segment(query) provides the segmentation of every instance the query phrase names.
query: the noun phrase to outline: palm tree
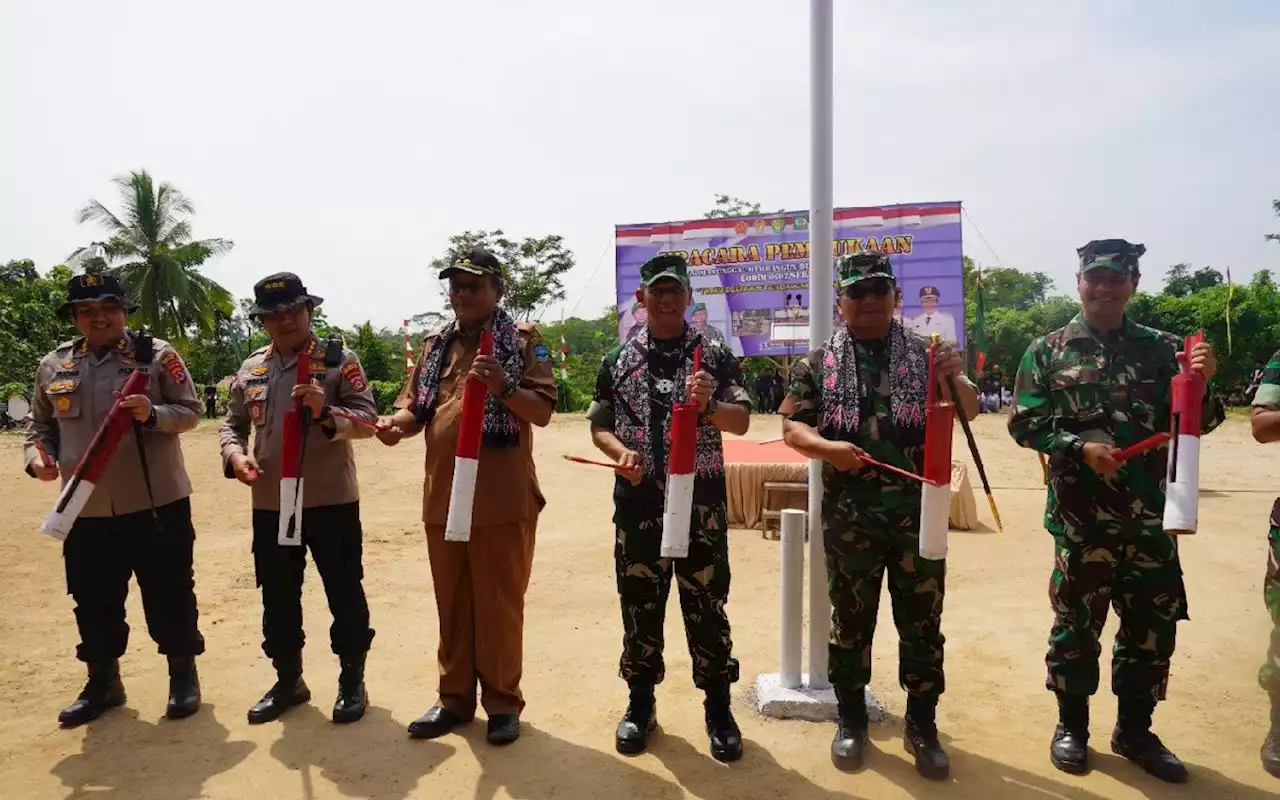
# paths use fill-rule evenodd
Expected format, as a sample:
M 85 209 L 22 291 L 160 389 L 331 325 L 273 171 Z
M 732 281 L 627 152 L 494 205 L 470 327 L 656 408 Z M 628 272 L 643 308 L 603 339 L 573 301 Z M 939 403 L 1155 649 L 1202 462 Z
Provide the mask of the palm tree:
M 229 252 L 234 242 L 223 239 L 193 240 L 189 218 L 195 208 L 183 194 L 168 183 L 155 184 L 145 169 L 112 179 L 120 194 L 124 215 L 118 216 L 97 200 L 91 200 L 78 211 L 79 223 L 97 222 L 106 229 L 109 239 L 80 248 L 68 260 L 68 264 L 89 272 L 106 271 L 117 276 L 128 293 L 138 303 L 140 319 L 156 336 L 183 343 L 192 329 L 202 336 L 214 336 L 220 318 L 230 317 L 235 308 L 231 293 L 198 271 L 208 258 Z

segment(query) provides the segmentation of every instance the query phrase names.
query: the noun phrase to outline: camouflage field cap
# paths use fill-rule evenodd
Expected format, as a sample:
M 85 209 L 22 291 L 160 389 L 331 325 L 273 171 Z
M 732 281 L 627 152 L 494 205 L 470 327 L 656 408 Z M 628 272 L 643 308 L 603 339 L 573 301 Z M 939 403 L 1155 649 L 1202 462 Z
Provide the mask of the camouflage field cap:
M 889 257 L 883 254 L 864 251 L 843 257 L 837 264 L 837 287 L 846 288 L 862 280 L 875 279 L 885 279 L 896 282 Z
M 707 312 L 707 305 L 703 302 L 697 302 L 692 306 L 691 313 Z
M 1079 270 L 1081 274 L 1097 268 L 1106 268 L 1116 272 L 1127 273 L 1134 271 L 1138 268 L 1138 260 L 1146 251 L 1145 244 L 1134 244 L 1122 239 L 1092 240 L 1077 250 L 1079 258 Z
M 687 262 L 683 257 L 677 254 L 662 254 L 651 259 L 640 267 L 640 278 L 643 286 L 650 286 L 657 281 L 664 279 L 675 279 L 687 287 L 690 285 Z
M 439 273 L 439 279 L 446 279 L 451 272 L 460 271 L 479 276 L 502 276 L 502 268 L 498 258 L 483 247 L 472 247 L 455 254 L 450 264 Z

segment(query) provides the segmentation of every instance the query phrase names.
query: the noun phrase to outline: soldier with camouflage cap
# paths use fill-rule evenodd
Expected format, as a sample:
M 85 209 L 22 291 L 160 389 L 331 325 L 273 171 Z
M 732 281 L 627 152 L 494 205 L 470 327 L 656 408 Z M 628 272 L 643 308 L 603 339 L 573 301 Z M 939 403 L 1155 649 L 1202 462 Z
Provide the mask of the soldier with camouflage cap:
M 25 469 L 41 481 L 68 480 L 116 401 L 116 393 L 134 370 L 151 373 L 146 392 L 120 399 L 137 424 L 118 447 L 63 544 L 68 594 L 73 596 L 80 639 L 76 656 L 88 666 L 88 681 L 78 699 L 58 716 L 63 728 L 84 724 L 126 700 L 117 662 L 126 650 L 129 632 L 125 606 L 131 574 L 137 577 L 149 633 L 169 662 L 170 692 L 166 716 L 177 719 L 197 712 L 201 697 L 195 661 L 206 647 L 198 628 L 193 566 L 194 531 L 189 497 L 192 492 L 178 436 L 197 427 L 201 407 L 189 372 L 178 353 L 165 341 L 125 330 L 127 316 L 137 309 L 113 275 L 84 274 L 70 279 L 67 302 L 58 311 L 59 317 L 72 320 L 82 335 L 47 354 L 37 369 L 31 409 L 23 421 L 26 432 Z M 45 464 L 41 447 L 54 463 Z
M 362 539 L 359 493 L 352 440 L 370 437 L 373 430 L 332 412 L 338 412 L 374 423 L 377 408 L 357 356 L 335 336 L 324 342 L 312 331 L 312 315 L 323 299 L 310 294 L 296 274 L 280 273 L 262 279 L 254 286 L 255 302 L 248 312 L 267 331 L 272 343 L 251 353 L 234 375 L 229 391 L 229 407 L 220 437 L 225 476 L 252 486 L 253 565 L 263 604 L 263 651 L 273 662 L 278 680 L 247 715 L 251 725 L 272 721 L 312 696 L 303 678 L 302 653 L 305 644 L 301 600 L 307 549 L 322 580 L 331 613 L 330 645 L 341 666 L 332 720 L 341 724 L 361 719 L 368 705 L 364 678 L 366 657 L 374 636 L 363 586 Z M 304 482 L 301 543 L 295 545 L 278 543 L 284 413 L 300 397 L 315 421 L 306 435 L 300 474 Z M 309 359 L 310 384 L 297 384 L 298 359 Z
M 1270 729 L 1261 749 L 1262 765 L 1271 774 L 1280 778 L 1280 498 L 1277 498 L 1271 510 L 1269 536 L 1269 558 L 1264 584 L 1264 602 L 1273 624 L 1267 656 L 1258 673 L 1259 685 L 1271 696 Z M 1276 351 L 1265 366 L 1252 403 L 1252 428 L 1255 439 L 1262 444 L 1280 441 L 1280 351 Z
M 438 276 L 446 281 L 455 319 L 425 337 L 422 358 L 410 377 L 410 403 L 382 423 L 391 429 L 377 435 L 388 446 L 421 433 L 426 445 L 423 519 L 439 623 L 437 703 L 408 726 L 412 738 L 437 738 L 475 719 L 478 687 L 481 704 L 488 716 L 486 738 L 493 745 L 513 744 L 520 736 L 520 715 L 527 705 L 520 687 L 523 665 L 524 600 L 531 573 L 538 519 L 545 505 L 533 458 L 533 428 L 549 424 L 558 396 L 547 345 L 536 326 L 515 320 L 500 304 L 504 291 L 502 263 L 484 248 L 474 247 L 457 254 Z M 480 381 L 487 390 L 469 541 L 449 541 L 445 533 L 455 476 L 455 453 L 460 433 L 465 389 L 470 377 Z M 486 328 L 494 334 L 493 355 L 478 354 L 481 334 Z
M 1049 485 L 1044 525 L 1055 538 L 1055 564 L 1049 587 L 1055 618 L 1048 642 L 1046 687 L 1057 695 L 1060 719 L 1050 747 L 1051 762 L 1066 773 L 1087 771 L 1088 705 L 1099 684 L 1100 637 L 1110 604 L 1115 604 L 1121 620 L 1112 658 L 1112 688 L 1120 704 L 1110 748 L 1164 781 L 1185 782 L 1186 768 L 1149 729 L 1157 702 L 1164 699 L 1178 621 L 1189 617 L 1176 540 L 1162 527 L 1168 452 L 1162 447 L 1122 463 L 1114 458 L 1118 450 L 1170 429 L 1170 380 L 1180 369 L 1174 354 L 1183 347 L 1179 336 L 1136 324 L 1124 313 L 1140 279 L 1138 261 L 1146 247 L 1121 240 L 1095 240 L 1079 248 L 1078 290 L 1083 310 L 1066 326 L 1032 342 L 1019 364 L 1009 432 L 1020 445 L 1048 455 Z M 1191 369 L 1211 379 L 1217 366 L 1211 346 L 1201 342 L 1190 354 Z M 1209 433 L 1226 417 L 1222 402 L 1211 392 L 1205 392 L 1202 432 Z
M 738 678 L 726 608 L 730 585 L 727 534 L 727 499 L 721 431 L 742 435 L 749 427 L 750 402 L 737 359 L 723 343 L 711 341 L 684 320 L 691 293 L 686 260 L 677 254 L 664 254 L 642 264 L 636 298 L 647 308 L 647 326 L 635 338 L 614 349 L 603 358 L 589 415 L 593 444 L 621 467 L 614 486 L 615 568 L 623 621 L 623 646 L 619 674 L 630 686 L 630 704 L 615 733 L 615 748 L 626 755 L 643 752 L 657 723 L 654 690 L 666 675 L 663 658 L 665 610 L 673 573 L 677 576 L 683 617 L 693 665 L 693 684 L 705 692 L 704 713 L 713 758 L 734 761 L 742 756 L 742 737 L 731 711 L 730 687 Z M 677 560 L 660 556 L 670 429 L 674 404 L 692 400 L 699 408 L 693 495 L 693 514 L 688 555 Z M 702 371 L 692 373 L 693 354 L 702 346 Z
M 724 334 L 715 326 L 708 323 L 709 314 L 705 302 L 695 302 L 691 310 L 691 316 L 693 327 L 709 341 L 718 342 L 725 342 Z
M 822 525 L 833 621 L 829 650 L 829 678 L 837 693 L 839 719 L 831 750 L 834 764 L 844 771 L 861 767 L 868 729 L 865 689 L 871 678 L 871 653 L 883 578 L 886 570 L 900 642 L 899 683 L 908 692 L 904 741 L 922 777 L 939 780 L 949 775 L 949 759 L 938 741 L 936 705 L 945 687 L 941 622 L 945 589 L 946 560 L 928 560 L 919 556 L 920 484 L 863 462 L 864 455 L 917 474 L 923 470 L 929 342 L 907 329 L 893 315 L 900 294 L 888 255 L 864 252 L 845 257 L 837 264 L 839 303 L 843 324 L 825 344 L 792 366 L 790 390 L 781 407 L 786 444 L 806 456 L 823 461 Z M 940 342 L 934 362 L 942 398 L 950 399 L 947 377 L 957 378 L 957 411 L 971 419 L 978 413 L 977 389 L 962 374 L 963 360 L 948 344 Z

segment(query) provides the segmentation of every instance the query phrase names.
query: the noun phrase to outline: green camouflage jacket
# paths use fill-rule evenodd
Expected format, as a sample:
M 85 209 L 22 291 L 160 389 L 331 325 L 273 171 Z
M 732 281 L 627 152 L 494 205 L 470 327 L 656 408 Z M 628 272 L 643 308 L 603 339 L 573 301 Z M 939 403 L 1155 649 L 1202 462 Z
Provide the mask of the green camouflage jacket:
M 1046 526 L 1054 535 L 1107 518 L 1123 522 L 1159 524 L 1164 513 L 1168 446 L 1154 449 L 1128 463 L 1114 478 L 1104 479 L 1083 463 L 1081 452 L 1085 442 L 1099 442 L 1123 448 L 1170 429 L 1171 379 L 1179 370 L 1175 354 L 1183 345 L 1178 336 L 1128 321 L 1113 335 L 1094 330 L 1079 313 L 1068 325 L 1032 342 L 1021 360 L 1016 377 L 1014 407 L 1008 424 L 1011 435 L 1021 446 L 1049 455 L 1049 483 L 1045 519 Z M 1214 430 L 1225 418 L 1225 408 L 1220 398 L 1207 391 L 1202 410 L 1202 434 Z
M 1280 410 L 1280 350 L 1271 356 L 1264 370 L 1262 379 L 1251 404 L 1253 407 L 1271 411 Z

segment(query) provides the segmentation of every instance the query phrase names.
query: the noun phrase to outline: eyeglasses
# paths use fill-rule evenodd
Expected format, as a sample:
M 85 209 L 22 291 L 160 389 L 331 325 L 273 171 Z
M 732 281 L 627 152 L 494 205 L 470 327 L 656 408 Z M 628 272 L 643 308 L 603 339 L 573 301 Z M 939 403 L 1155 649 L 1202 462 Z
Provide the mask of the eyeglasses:
M 308 307 L 304 304 L 300 304 L 278 308 L 260 315 L 261 322 L 277 323 L 286 319 L 295 317 Z
M 886 279 L 875 279 L 863 280 L 844 288 L 841 293 L 843 297 L 852 300 L 859 300 L 869 296 L 881 296 L 892 290 L 894 284 Z

